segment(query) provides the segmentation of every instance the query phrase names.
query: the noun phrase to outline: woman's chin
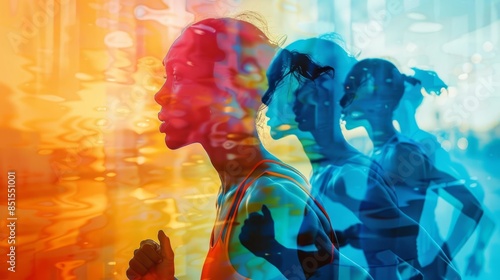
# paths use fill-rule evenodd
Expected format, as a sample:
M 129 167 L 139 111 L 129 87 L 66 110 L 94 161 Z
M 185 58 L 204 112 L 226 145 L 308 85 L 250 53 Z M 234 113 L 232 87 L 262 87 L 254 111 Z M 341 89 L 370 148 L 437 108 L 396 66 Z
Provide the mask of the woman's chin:
M 314 129 L 314 127 L 312 127 L 309 125 L 305 123 L 301 123 L 303 122 L 299 123 L 297 127 L 300 132 L 312 132 Z
M 350 130 L 352 130 L 356 128 L 357 127 L 346 123 L 345 125 L 345 129 Z
M 352 121 L 346 121 L 344 127 L 348 130 L 352 130 L 357 128 L 362 125 L 361 124 L 354 120 L 350 120 Z
M 288 133 L 281 131 L 279 131 L 271 130 L 270 133 L 271 138 L 274 140 L 279 140 L 287 136 L 288 134 Z
M 183 147 L 188 145 L 189 144 L 185 141 L 178 139 L 173 139 L 166 135 L 165 138 L 165 145 L 171 150 L 175 150 Z

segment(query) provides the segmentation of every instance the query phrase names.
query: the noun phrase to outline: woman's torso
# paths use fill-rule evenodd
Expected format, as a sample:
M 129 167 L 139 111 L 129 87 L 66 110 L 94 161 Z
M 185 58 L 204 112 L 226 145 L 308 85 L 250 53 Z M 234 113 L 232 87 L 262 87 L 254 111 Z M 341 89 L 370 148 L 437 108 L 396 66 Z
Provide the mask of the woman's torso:
M 297 171 L 290 167 L 276 161 L 265 161 L 255 168 L 239 186 L 232 191 L 222 196 L 219 201 L 217 221 L 214 226 L 211 239 L 211 245 L 202 272 L 202 279 L 249 279 L 238 272 L 235 267 L 242 267 L 241 263 L 236 264 L 237 260 L 232 260 L 231 257 L 230 250 L 241 249 L 241 244 L 232 237 L 240 234 L 238 225 L 244 224 L 244 217 L 238 217 L 238 212 L 246 200 L 246 196 L 256 188 L 254 182 L 262 177 L 272 178 L 273 182 L 277 184 L 281 182 L 292 182 L 296 188 L 300 188 L 300 192 L 306 193 L 309 197 L 307 180 Z M 252 275 L 259 275 L 252 278 L 269 279 L 282 279 L 283 275 L 275 268 L 268 263 L 265 263 L 261 266 L 252 266 Z M 332 232 L 328 216 L 325 216 L 322 221 L 323 225 L 323 230 Z M 263 261 L 255 256 L 251 261 Z M 320 206 L 317 211 L 321 213 Z M 277 232 L 282 229 L 276 229 Z

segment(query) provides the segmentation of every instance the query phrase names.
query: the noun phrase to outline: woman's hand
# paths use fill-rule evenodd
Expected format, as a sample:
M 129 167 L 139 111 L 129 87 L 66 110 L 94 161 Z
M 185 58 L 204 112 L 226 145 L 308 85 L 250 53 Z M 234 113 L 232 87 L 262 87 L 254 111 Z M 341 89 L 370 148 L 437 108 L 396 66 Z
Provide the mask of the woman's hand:
M 275 238 L 274 221 L 267 206 L 263 205 L 262 208 L 262 214 L 256 212 L 250 213 L 249 217 L 245 221 L 240 233 L 239 237 L 241 244 L 245 246 L 252 253 L 259 257 L 265 258 L 275 252 L 277 242 Z
M 129 267 L 126 273 L 129 280 L 170 280 L 175 279 L 174 275 L 175 271 L 174 262 L 174 254 L 169 239 L 161 229 L 158 233 L 159 244 L 150 239 L 141 241 L 140 248 L 135 250 L 133 258 L 129 262 Z
M 468 262 L 466 271 L 466 275 L 468 275 L 476 277 L 480 274 L 485 260 L 484 257 L 484 252 L 480 251 L 476 251 L 470 255 L 468 259 Z

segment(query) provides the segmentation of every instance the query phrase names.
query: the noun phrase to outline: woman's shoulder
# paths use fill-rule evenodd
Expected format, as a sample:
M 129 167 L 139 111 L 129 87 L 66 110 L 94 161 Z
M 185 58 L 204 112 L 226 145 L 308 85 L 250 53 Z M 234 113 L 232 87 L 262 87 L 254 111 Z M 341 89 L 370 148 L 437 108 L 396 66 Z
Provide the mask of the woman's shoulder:
M 327 231 L 332 229 L 327 215 L 318 202 L 314 199 L 310 193 L 310 186 L 307 179 L 298 171 L 292 167 L 282 163 L 271 163 L 253 180 L 250 187 L 246 193 L 241 205 L 244 207 L 250 205 L 267 205 L 271 210 L 278 211 L 284 211 L 290 215 L 297 215 L 301 216 L 305 213 L 316 213 L 314 216 L 317 220 L 318 225 L 322 225 L 322 228 Z
M 300 195 L 301 197 L 309 195 L 310 186 L 309 181 L 296 169 L 284 163 L 276 161 L 267 161 L 262 171 L 253 178 L 252 183 L 252 188 L 254 192 L 262 192 L 264 195 L 271 194 L 279 195 L 288 194 Z
M 412 157 L 419 157 L 423 156 L 426 157 L 425 149 L 422 146 L 422 144 L 402 135 L 398 135 L 394 140 L 387 143 L 377 152 L 382 154 L 386 157 L 390 156 L 389 157 L 397 159 Z
M 350 168 L 366 169 L 370 169 L 373 163 L 373 160 L 369 157 L 361 153 L 357 153 L 352 155 L 346 161 L 346 165 Z

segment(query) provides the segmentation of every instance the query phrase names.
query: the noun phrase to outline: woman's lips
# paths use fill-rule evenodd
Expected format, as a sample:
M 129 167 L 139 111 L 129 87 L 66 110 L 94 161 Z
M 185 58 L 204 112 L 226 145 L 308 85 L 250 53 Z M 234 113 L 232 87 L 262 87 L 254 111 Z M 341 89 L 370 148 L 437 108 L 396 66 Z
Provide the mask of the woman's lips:
M 159 131 L 162 133 L 165 133 L 167 128 L 168 123 L 163 121 L 162 122 L 159 127 Z
M 167 120 L 169 121 L 163 121 L 160 125 L 160 129 L 159 127 L 160 132 L 166 132 L 167 129 L 184 129 L 188 127 L 188 123 L 186 120 L 179 118 L 171 118 Z
M 363 114 L 362 112 L 358 111 L 354 111 L 350 112 L 349 116 L 354 119 L 360 118 Z
M 168 109 L 162 108 L 158 114 L 158 119 L 161 121 L 166 121 L 173 118 L 182 118 L 186 116 L 187 114 L 186 110 L 176 109 Z
M 358 110 L 342 110 L 341 117 L 341 119 L 352 118 L 358 118 L 362 116 L 363 116 L 363 112 Z
M 163 122 L 165 122 L 167 119 L 167 115 L 162 111 L 161 110 L 158 114 L 158 119 Z

